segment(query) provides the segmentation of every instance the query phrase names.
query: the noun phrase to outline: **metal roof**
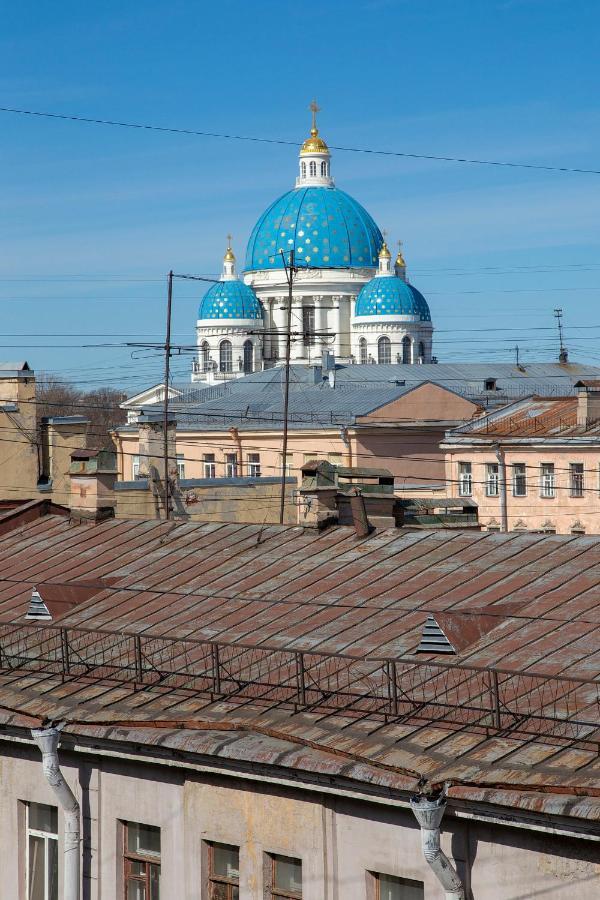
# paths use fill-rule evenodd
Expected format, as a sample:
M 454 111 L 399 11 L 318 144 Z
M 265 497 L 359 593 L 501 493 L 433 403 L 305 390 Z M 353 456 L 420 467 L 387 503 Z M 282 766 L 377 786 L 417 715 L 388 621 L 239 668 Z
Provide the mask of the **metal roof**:
M 492 439 L 503 438 L 550 438 L 591 437 L 600 435 L 600 421 L 593 421 L 582 424 L 577 424 L 578 397 L 557 398 L 531 397 L 513 404 L 503 409 L 460 427 L 448 433 L 447 439 L 451 441 L 453 435 L 470 435 L 479 438 L 488 436 Z
M 290 371 L 290 392 L 289 415 L 291 429 L 311 430 L 316 427 L 348 425 L 393 401 L 423 383 L 432 382 L 486 407 L 497 407 L 527 395 L 563 396 L 574 394 L 574 384 L 583 378 L 600 377 L 600 367 L 553 363 L 518 366 L 510 364 L 473 364 L 379 365 L 339 365 L 335 367 L 335 387 L 331 387 L 326 373 L 318 366 L 292 365 Z M 246 430 L 280 430 L 283 413 L 283 368 L 276 367 L 200 391 L 194 388 L 169 404 L 180 430 L 220 430 L 234 426 Z M 495 390 L 485 390 L 485 381 L 496 381 Z M 119 431 L 137 430 L 135 425 L 125 425 Z
M 420 776 L 434 784 L 449 780 L 455 796 L 475 796 L 484 802 L 600 821 L 600 624 L 596 605 L 600 580 L 600 539 L 560 535 L 378 531 L 363 540 L 341 525 L 322 532 L 294 527 L 114 520 L 81 527 L 51 514 L 18 529 L 13 513 L 13 529 L 0 540 L 0 638 L 3 668 L 0 672 L 0 705 L 14 725 L 30 717 L 67 718 L 67 730 L 113 739 L 183 747 L 189 752 L 274 761 L 304 771 L 321 766 L 359 781 L 411 790 Z M 67 606 L 80 593 L 80 603 L 47 626 L 23 622 L 34 584 L 43 598 L 62 587 Z M 428 615 L 433 615 L 458 651 L 452 658 L 415 653 Z

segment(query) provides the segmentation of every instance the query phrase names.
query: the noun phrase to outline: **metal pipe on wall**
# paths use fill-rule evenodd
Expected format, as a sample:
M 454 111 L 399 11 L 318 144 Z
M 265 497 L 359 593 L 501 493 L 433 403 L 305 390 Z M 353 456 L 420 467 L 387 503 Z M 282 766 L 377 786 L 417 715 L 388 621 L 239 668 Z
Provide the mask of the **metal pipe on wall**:
M 499 487 L 500 503 L 501 530 L 506 533 L 508 529 L 507 496 L 506 465 L 504 454 L 500 445 L 496 444 L 494 447 L 495 454 L 498 461 Z
M 80 896 L 80 805 L 61 772 L 58 756 L 58 749 L 60 738 L 60 725 L 41 729 L 32 729 L 31 733 L 42 754 L 43 773 L 53 791 L 64 814 L 64 848 L 63 893 L 64 900 L 79 900 Z
M 434 799 L 421 795 L 411 798 L 411 807 L 421 829 L 422 848 L 424 857 L 438 880 L 444 889 L 446 900 L 465 900 L 465 893 L 461 880 L 440 846 L 440 826 L 446 807 L 446 797 L 442 794 Z

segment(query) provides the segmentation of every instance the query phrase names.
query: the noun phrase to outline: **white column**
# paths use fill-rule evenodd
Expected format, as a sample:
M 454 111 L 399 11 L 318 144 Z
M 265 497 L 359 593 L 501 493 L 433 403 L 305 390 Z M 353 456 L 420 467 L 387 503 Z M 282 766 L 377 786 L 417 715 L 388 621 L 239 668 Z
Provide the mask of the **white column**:
M 284 298 L 278 296 L 273 299 L 272 313 L 273 321 L 272 326 L 273 330 L 278 332 L 278 334 L 274 334 L 271 339 L 271 348 L 273 357 L 277 356 L 279 360 L 284 359 L 285 355 L 285 340 L 286 318 L 286 312 L 284 308 Z
M 335 337 L 333 346 L 334 350 L 333 351 L 337 360 L 342 354 L 342 343 L 343 339 L 342 330 L 342 317 L 340 307 L 342 301 L 340 295 L 333 298 L 334 303 L 333 318 L 333 329 L 335 332 Z

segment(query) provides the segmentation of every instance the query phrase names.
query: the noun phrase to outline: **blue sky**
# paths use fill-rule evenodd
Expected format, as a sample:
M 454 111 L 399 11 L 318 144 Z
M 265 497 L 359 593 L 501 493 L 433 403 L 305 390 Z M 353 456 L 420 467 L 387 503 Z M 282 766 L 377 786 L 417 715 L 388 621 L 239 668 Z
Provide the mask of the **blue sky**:
M 301 141 L 309 128 L 308 102 L 318 97 L 322 135 L 333 145 L 600 169 L 600 110 L 597 103 L 599 4 L 594 0 L 338 0 L 320 4 L 223 0 L 218 5 L 199 2 L 25 2 L 2 8 L 0 106 Z M 166 271 L 219 272 L 226 232 L 230 231 L 239 260 L 254 222 L 270 201 L 294 184 L 297 151 L 290 147 L 122 129 L 0 114 L 0 289 L 4 359 L 27 358 L 36 370 L 53 371 L 92 387 L 108 381 L 132 391 L 160 377 L 161 360 L 147 354 L 136 362 L 128 349 L 80 346 L 129 340 L 162 340 Z M 507 169 L 337 152 L 331 164 L 337 184 L 361 201 L 392 240 L 403 238 L 410 277 L 429 300 L 436 330 L 436 352 L 441 361 L 472 358 L 510 360 L 517 342 L 525 359 L 555 358 L 554 307 L 563 307 L 571 357 L 600 363 L 599 176 Z M 193 343 L 199 285 L 181 282 L 176 287 L 174 329 L 176 341 Z M 187 377 L 189 358 L 174 362 L 177 376 Z

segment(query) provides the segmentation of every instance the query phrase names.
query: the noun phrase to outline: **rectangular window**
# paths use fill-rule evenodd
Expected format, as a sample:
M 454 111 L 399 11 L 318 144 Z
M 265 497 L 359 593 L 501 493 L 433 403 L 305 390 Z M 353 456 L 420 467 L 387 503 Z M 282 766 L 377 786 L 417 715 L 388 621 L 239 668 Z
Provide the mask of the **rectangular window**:
M 261 477 L 260 454 L 256 453 L 248 453 L 247 457 L 248 475 L 250 477 Z
M 285 469 L 285 476 L 287 477 L 291 476 L 292 472 L 292 454 L 286 454 Z M 280 454 L 280 470 L 283 465 L 283 454 Z
M 551 499 L 555 497 L 555 469 L 554 464 L 548 463 L 541 463 L 541 473 L 540 492 L 542 498 Z
M 268 857 L 267 864 L 265 897 L 269 900 L 302 900 L 302 864 L 300 859 L 273 854 Z
M 185 465 L 184 454 L 176 454 L 177 471 L 179 480 L 185 479 Z
M 303 307 L 302 312 L 303 341 L 305 346 L 313 346 L 315 342 L 315 311 L 314 307 Z
M 239 900 L 239 848 L 235 846 L 216 843 L 208 843 L 208 861 L 209 883 L 208 900 Z
M 123 828 L 124 844 L 123 848 L 125 893 L 124 900 L 160 900 L 160 828 L 148 825 L 130 822 L 125 822 Z
M 342 466 L 343 462 L 342 453 L 329 453 L 327 458 L 329 463 L 336 466 Z
M 210 454 L 204 454 L 203 458 L 204 468 L 204 478 L 216 478 L 216 472 L 215 453 Z
M 491 463 L 486 465 L 486 496 L 491 497 L 495 497 L 499 495 L 499 467 L 497 463 Z
M 522 463 L 515 463 L 512 467 L 512 482 L 513 496 L 518 497 L 523 497 L 527 495 L 526 465 Z
M 132 473 L 132 480 L 135 480 L 139 478 L 140 460 L 139 455 L 134 455 L 131 457 Z
M 570 463 L 569 469 L 570 477 L 570 495 L 573 497 L 583 497 L 584 489 L 584 468 L 583 463 Z
M 458 486 L 459 490 L 459 496 L 472 496 L 472 464 L 467 462 L 459 462 L 459 482 Z
M 236 478 L 238 475 L 238 458 L 237 453 L 227 453 L 225 456 L 225 476 L 229 478 Z
M 27 840 L 26 844 L 27 900 L 58 900 L 58 814 L 57 807 L 29 802 L 26 806 L 26 820 Z
M 376 881 L 375 900 L 424 900 L 424 886 L 423 882 L 381 874 L 374 875 Z

